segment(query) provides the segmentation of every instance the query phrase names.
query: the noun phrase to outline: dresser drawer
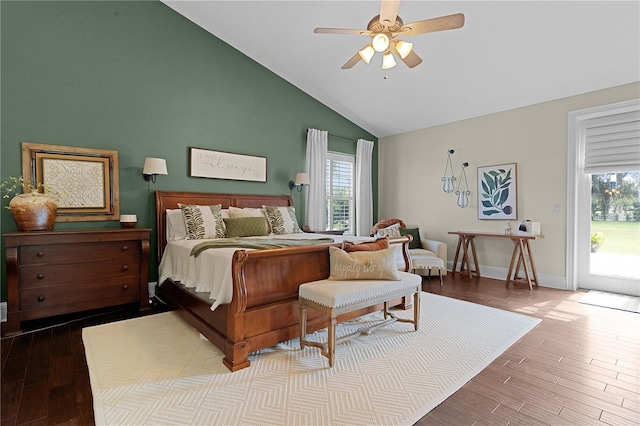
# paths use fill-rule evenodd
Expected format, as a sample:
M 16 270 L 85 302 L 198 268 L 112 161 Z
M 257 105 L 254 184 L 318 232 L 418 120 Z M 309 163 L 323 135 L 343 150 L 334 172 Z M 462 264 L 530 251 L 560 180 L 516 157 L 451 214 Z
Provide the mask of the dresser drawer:
M 20 264 L 25 265 L 45 263 L 84 261 L 110 259 L 139 257 L 141 252 L 140 241 L 112 241 L 108 242 L 82 243 L 32 245 L 34 246 L 21 246 L 19 252 Z
M 137 304 L 139 309 L 149 309 L 148 279 L 149 275 L 149 239 L 151 228 L 110 228 L 106 229 L 84 229 L 55 231 L 15 232 L 3 234 L 5 251 L 7 306 L 7 317 L 1 331 L 7 335 L 21 333 L 22 322 L 55 316 L 127 304 Z
M 120 259 L 99 262 L 101 263 L 92 262 L 49 264 L 26 266 L 20 268 L 20 287 L 24 289 L 36 287 L 49 286 L 72 283 L 95 281 L 99 282 L 113 278 L 135 277 L 139 277 L 141 270 L 141 265 L 138 258 L 130 259 L 124 258 Z
M 92 282 L 77 284 L 68 284 L 20 290 L 21 306 L 21 311 L 26 312 L 40 310 L 45 311 L 55 309 L 64 312 L 74 312 L 82 309 L 68 309 L 72 306 L 82 306 L 83 303 L 99 301 L 97 304 L 93 302 L 93 307 L 112 306 L 114 298 L 120 299 L 119 303 L 135 302 L 140 300 L 140 283 L 139 278 L 134 276 L 97 282 Z M 38 316 L 31 313 L 31 319 Z

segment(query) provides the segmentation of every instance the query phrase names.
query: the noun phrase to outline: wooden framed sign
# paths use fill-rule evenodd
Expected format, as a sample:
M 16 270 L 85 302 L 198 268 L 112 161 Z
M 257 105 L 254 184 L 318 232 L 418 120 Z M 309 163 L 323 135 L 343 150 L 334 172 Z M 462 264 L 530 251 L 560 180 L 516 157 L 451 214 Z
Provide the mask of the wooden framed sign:
M 220 179 L 265 182 L 267 181 L 267 158 L 259 156 L 252 156 L 199 148 L 190 147 L 189 155 L 190 159 L 189 163 L 190 167 L 189 172 L 189 177 L 200 177 Z

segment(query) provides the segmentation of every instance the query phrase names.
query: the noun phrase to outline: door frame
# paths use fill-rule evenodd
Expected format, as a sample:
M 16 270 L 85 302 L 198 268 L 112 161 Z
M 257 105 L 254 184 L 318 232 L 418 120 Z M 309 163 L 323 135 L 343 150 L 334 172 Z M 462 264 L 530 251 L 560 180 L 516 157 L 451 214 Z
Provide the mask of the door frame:
M 590 176 L 584 173 L 585 155 L 585 132 L 588 127 L 589 120 L 627 112 L 640 111 L 640 99 L 632 100 L 569 112 L 568 123 L 567 192 L 567 241 L 566 254 L 567 276 L 567 289 L 575 291 L 578 287 L 578 271 L 579 263 L 589 263 L 589 258 L 585 254 L 585 248 L 581 252 L 578 247 L 590 247 L 590 238 L 589 233 L 579 232 L 581 221 L 590 220 L 591 209 L 590 204 L 590 198 L 586 208 L 581 208 L 580 201 L 585 201 L 580 198 L 581 193 L 590 193 Z

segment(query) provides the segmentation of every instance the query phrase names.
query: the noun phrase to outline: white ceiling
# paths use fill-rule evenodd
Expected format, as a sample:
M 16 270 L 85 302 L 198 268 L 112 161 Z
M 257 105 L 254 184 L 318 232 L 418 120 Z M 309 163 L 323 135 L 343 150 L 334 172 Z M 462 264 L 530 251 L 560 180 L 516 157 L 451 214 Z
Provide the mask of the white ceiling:
M 367 65 L 362 61 L 348 71 L 339 68 L 371 39 L 365 36 L 313 34 L 314 27 L 366 28 L 370 19 L 379 13 L 380 1 L 212 1 L 162 0 L 165 4 L 377 137 L 383 137 L 633 82 L 640 81 L 640 1 L 401 1 L 398 13 L 406 23 L 461 12 L 467 17 L 464 28 L 404 38 L 414 43 L 414 51 L 424 59 L 422 64 L 410 70 L 401 62 L 392 70 L 382 71 L 380 53 Z

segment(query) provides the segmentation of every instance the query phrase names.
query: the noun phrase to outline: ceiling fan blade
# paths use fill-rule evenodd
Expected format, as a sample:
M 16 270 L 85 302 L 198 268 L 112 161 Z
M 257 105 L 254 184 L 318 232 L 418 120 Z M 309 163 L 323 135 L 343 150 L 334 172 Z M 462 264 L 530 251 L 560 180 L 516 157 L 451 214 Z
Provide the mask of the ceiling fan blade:
M 401 59 L 409 68 L 413 68 L 417 66 L 422 63 L 422 60 L 413 50 L 403 59 L 397 50 L 394 44 L 390 44 L 390 49 L 394 55 Z
M 409 54 L 406 58 L 402 59 L 401 57 L 401 59 L 409 68 L 413 68 L 417 66 L 422 63 L 423 60 L 413 51 L 409 53 Z
M 416 35 L 460 28 L 464 25 L 465 19 L 464 14 L 458 12 L 457 14 L 449 15 L 415 22 L 404 25 L 397 34 L 406 35 Z
M 315 28 L 313 33 L 322 34 L 333 34 L 356 35 L 368 35 L 372 33 L 368 30 L 358 29 L 334 28 Z
M 358 63 L 361 59 L 359 53 L 356 53 L 353 57 L 346 62 L 341 68 L 344 69 L 349 69 L 351 68 Z
M 380 22 L 383 26 L 388 27 L 395 25 L 398 11 L 399 5 L 400 0 L 382 0 L 381 3 L 379 19 Z

